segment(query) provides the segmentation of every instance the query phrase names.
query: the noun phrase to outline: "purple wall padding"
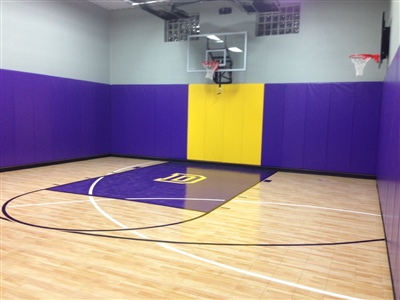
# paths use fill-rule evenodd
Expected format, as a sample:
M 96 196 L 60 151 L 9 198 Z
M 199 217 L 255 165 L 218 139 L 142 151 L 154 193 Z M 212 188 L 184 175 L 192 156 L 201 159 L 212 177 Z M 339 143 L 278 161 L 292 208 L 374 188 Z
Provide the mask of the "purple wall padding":
M 326 169 L 327 156 L 326 156 L 328 144 L 328 132 L 327 130 L 329 122 L 329 101 L 321 101 L 321 99 L 329 99 L 330 95 L 330 89 L 326 89 L 324 85 L 316 84 L 310 84 L 308 87 L 308 91 L 306 103 L 307 110 L 306 111 L 305 125 L 304 129 L 305 133 L 304 152 L 304 163 L 309 169 L 320 170 Z M 321 149 L 325 149 L 322 152 Z
M 380 102 L 382 83 L 378 82 L 355 82 L 353 83 L 270 84 L 265 85 L 265 94 L 262 159 L 262 166 L 358 174 L 375 175 L 378 134 Z
M 351 153 L 350 172 L 354 172 L 366 174 L 376 174 L 379 133 L 380 111 L 382 92 L 382 82 L 375 83 L 361 84 L 357 84 L 354 99 L 353 126 L 351 145 Z M 365 163 L 369 161 L 371 163 Z
M 292 84 L 286 86 L 285 93 L 285 108 L 283 118 L 284 124 L 283 128 L 282 145 L 282 164 L 296 168 L 302 168 L 304 164 L 304 142 L 305 132 L 304 128 L 305 126 L 306 112 L 307 90 L 307 86 L 300 84 Z
M 379 195 L 383 217 L 389 257 L 393 281 L 394 289 L 396 295 L 395 299 L 399 299 L 400 295 L 400 47 L 396 55 L 392 61 L 383 84 L 382 107 L 381 112 L 380 133 L 378 163 L 377 174 Z
M 278 166 L 282 165 L 282 157 L 283 137 L 284 123 L 285 101 L 281 101 L 285 98 L 285 85 L 273 84 L 265 85 L 264 95 L 268 100 L 264 99 L 263 127 L 262 148 L 262 165 L 267 166 Z
M 112 135 L 112 154 L 180 159 L 186 159 L 187 140 L 188 94 L 188 85 L 115 85 L 111 87 L 112 117 L 111 127 Z
M 109 128 L 110 118 L 110 89 L 109 85 L 14 71 L 0 70 L 1 89 L 0 108 L 0 167 L 18 166 L 70 159 L 74 159 L 108 154 L 110 150 L 110 132 Z
M 355 86 L 354 83 L 344 83 L 342 84 L 334 84 L 330 85 L 330 98 L 328 98 L 330 108 L 328 117 L 329 119 L 327 131 L 328 133 L 328 146 L 326 151 L 327 159 L 326 168 L 329 170 L 343 172 L 350 172 L 351 152 L 352 127 L 354 111 L 354 90 Z M 375 168 L 372 172 L 375 173 Z M 368 160 L 366 163 L 369 164 Z

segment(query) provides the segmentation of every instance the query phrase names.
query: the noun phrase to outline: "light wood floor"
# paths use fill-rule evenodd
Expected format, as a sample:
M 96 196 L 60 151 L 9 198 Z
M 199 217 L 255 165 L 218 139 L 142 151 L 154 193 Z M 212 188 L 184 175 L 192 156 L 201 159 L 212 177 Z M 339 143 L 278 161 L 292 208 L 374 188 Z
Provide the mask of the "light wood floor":
M 90 199 L 86 196 L 42 190 L 53 186 L 104 175 L 117 170 L 146 162 L 144 160 L 110 157 L 73 163 L 1 173 L 1 203 L 15 199 L 6 205 L 6 214 L 1 214 L 1 299 L 393 299 L 384 235 L 375 181 L 370 180 L 279 172 L 270 177 L 271 182 L 261 182 L 209 214 L 148 204 L 97 198 Z M 75 233 L 47 228 L 83 230 L 101 230 L 148 227 L 198 218 L 194 220 L 171 226 L 134 230 Z M 341 242 L 367 241 L 371 242 L 341 244 Z M 10 216 L 16 220 L 12 221 L 4 220 Z

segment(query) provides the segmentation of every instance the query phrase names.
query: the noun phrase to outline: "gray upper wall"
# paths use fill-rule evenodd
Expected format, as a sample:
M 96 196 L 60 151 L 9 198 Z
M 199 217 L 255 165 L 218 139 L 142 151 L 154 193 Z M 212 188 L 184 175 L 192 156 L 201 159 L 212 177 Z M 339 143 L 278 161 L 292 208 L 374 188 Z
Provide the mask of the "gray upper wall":
M 109 12 L 100 7 L 86 1 L 62 1 L 54 0 L 42 1 L 29 0 L 25 1 L 1 1 L 0 7 L 1 11 L 1 47 L 0 68 L 83 80 L 109 84 L 110 71 L 109 66 Z
M 186 73 L 186 42 L 164 42 L 164 21 L 138 8 L 110 12 L 87 1 L 29 1 L 1 1 L 1 68 L 113 84 L 169 84 L 208 83 L 204 73 Z M 200 13 L 201 33 L 248 31 L 248 46 L 247 71 L 234 73 L 234 83 L 266 83 L 364 81 L 382 81 L 386 73 L 387 65 L 386 60 L 380 69 L 374 61 L 368 63 L 364 76 L 356 78 L 354 68 L 348 57 L 351 53 L 378 53 L 380 46 L 380 23 L 382 11 L 394 10 L 389 16 L 393 19 L 392 26 L 399 23 L 398 3 L 387 0 L 366 1 L 362 0 L 324 0 L 312 1 L 298 0 L 301 4 L 301 25 L 299 34 L 263 37 L 255 37 L 255 15 L 248 15 L 226 1 L 209 1 L 181 7 L 186 11 Z M 231 6 L 233 10 L 231 15 L 218 15 L 218 8 Z M 392 29 L 397 38 L 399 31 Z M 398 48 L 392 44 L 391 50 Z
M 256 15 L 248 15 L 229 2 L 221 1 L 208 2 L 182 7 L 185 11 L 200 13 L 201 33 L 210 33 L 244 31 L 248 31 L 248 45 L 247 68 L 245 72 L 234 73 L 234 83 L 267 83 L 377 81 L 383 80 L 387 67 L 385 62 L 379 70 L 378 65 L 372 61 L 367 65 L 364 76 L 356 78 L 354 67 L 348 57 L 354 53 L 380 53 L 380 29 L 382 12 L 389 9 L 389 1 L 333 1 L 319 0 L 317 1 L 301 1 L 301 9 L 300 34 L 255 37 Z M 123 10 L 111 13 L 111 80 L 113 84 L 146 83 L 209 83 L 204 77 L 205 73 L 186 73 L 186 42 L 164 43 L 164 21 L 138 9 Z M 227 6 L 233 7 L 232 15 L 219 15 L 218 9 Z

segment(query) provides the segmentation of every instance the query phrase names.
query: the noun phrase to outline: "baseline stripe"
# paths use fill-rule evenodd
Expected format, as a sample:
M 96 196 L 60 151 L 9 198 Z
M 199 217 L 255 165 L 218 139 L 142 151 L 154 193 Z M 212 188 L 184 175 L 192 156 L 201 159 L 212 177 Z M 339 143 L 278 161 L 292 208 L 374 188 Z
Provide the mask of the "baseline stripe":
M 201 198 L 166 198 L 158 197 L 156 198 L 124 198 L 127 200 L 133 200 L 137 201 L 144 200 L 161 200 L 159 201 L 168 200 L 172 200 L 183 201 L 181 200 L 187 201 L 185 200 L 194 201 L 214 201 L 219 202 L 223 202 L 227 201 L 223 199 L 219 199 Z
M 282 203 L 268 202 L 253 200 L 255 202 L 253 202 L 246 200 L 232 200 L 232 202 L 241 202 L 251 204 L 259 204 L 274 205 L 285 206 L 302 207 L 315 209 L 328 210 L 344 212 L 352 213 L 357 214 L 361 214 L 375 216 L 380 216 L 382 215 L 378 214 L 364 212 L 349 210 L 333 208 L 316 206 L 307 205 L 295 204 Z

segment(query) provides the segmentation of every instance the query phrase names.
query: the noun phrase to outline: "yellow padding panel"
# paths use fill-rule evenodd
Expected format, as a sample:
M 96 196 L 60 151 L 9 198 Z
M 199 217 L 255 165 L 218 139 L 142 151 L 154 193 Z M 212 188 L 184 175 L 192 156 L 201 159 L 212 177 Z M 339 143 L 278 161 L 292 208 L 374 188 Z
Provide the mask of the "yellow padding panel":
M 188 131 L 188 159 L 220 162 L 259 165 L 261 164 L 261 148 L 263 112 L 264 84 L 231 84 L 223 85 L 221 94 L 218 94 L 218 86 L 213 84 L 194 84 L 189 86 Z

